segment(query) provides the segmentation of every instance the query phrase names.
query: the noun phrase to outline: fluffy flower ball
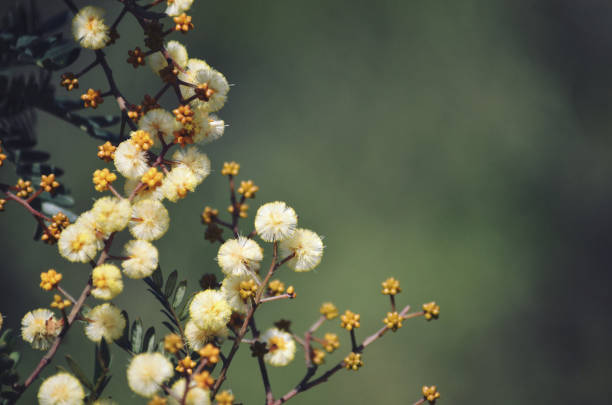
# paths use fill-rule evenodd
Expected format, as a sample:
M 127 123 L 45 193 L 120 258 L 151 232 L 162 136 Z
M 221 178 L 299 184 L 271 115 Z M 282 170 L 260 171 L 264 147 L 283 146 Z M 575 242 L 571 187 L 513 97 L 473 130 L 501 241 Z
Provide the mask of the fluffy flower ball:
M 292 235 L 295 231 L 297 224 L 297 215 L 291 207 L 287 206 L 285 202 L 276 201 L 262 205 L 257 211 L 255 219 L 255 228 L 257 233 L 264 241 L 271 242 L 284 240 Z
M 121 337 L 124 329 L 126 325 L 126 321 L 123 315 L 119 309 L 110 303 L 106 303 L 95 307 L 88 313 L 87 318 L 89 322 L 85 328 L 85 333 L 88 338 L 95 342 L 99 342 L 103 337 L 109 343 Z
M 151 275 L 157 267 L 158 263 L 158 252 L 157 248 L 147 241 L 139 240 L 132 240 L 126 244 L 124 249 L 125 255 L 130 258 L 123 261 L 122 264 L 123 270 L 127 277 L 135 279 L 140 279 Z
M 155 240 L 160 238 L 165 234 L 169 227 L 170 220 L 168 212 L 162 203 L 156 200 L 148 199 L 140 201 L 133 205 L 132 210 L 132 219 L 129 224 L 129 231 L 135 238 L 147 241 Z
M 242 236 L 237 239 L 230 239 L 223 243 L 218 251 L 217 260 L 223 272 L 228 275 L 236 275 L 247 274 L 259 268 L 259 263 L 263 258 L 263 251 L 257 243 L 251 239 Z
M 288 333 L 275 328 L 270 328 L 260 337 L 267 345 L 269 352 L 264 355 L 264 360 L 272 366 L 287 366 L 294 358 L 296 350 L 296 346 L 292 336 Z
M 174 140 L 173 133 L 175 126 L 175 117 L 169 112 L 160 108 L 150 110 L 144 114 L 142 118 L 138 121 L 139 129 L 146 131 L 155 139 L 161 136 L 166 143 L 170 143 Z
M 210 405 L 210 400 L 209 391 L 199 387 L 196 385 L 195 381 L 191 380 L 190 387 L 184 403 L 186 405 Z M 186 380 L 183 378 L 174 383 L 171 388 L 171 392 L 178 398 L 183 398 L 186 387 Z M 168 396 L 168 405 L 179 405 L 179 402 L 172 396 Z
M 223 293 L 216 290 L 209 289 L 200 292 L 195 295 L 190 305 L 189 310 L 192 321 L 200 328 L 209 331 L 218 331 L 224 329 L 229 321 L 231 316 L 232 310 Z
M 55 318 L 53 312 L 48 309 L 42 308 L 28 312 L 22 319 L 21 324 L 22 328 L 21 332 L 23 340 L 31 344 L 34 349 L 41 350 L 47 350 L 51 344 L 61 331 L 63 324 Z
M 168 16 L 177 16 L 184 12 L 189 10 L 194 0 L 173 0 L 172 2 L 168 2 L 168 5 L 165 12 Z
M 210 174 L 211 168 L 211 163 L 206 154 L 200 152 L 197 147 L 190 147 L 177 150 L 172 156 L 172 160 L 176 162 L 181 166 L 188 168 L 193 173 L 196 178 L 198 183 L 200 183 Z
M 162 192 L 164 197 L 173 202 L 175 202 L 186 196 L 189 191 L 193 192 L 198 184 L 199 183 L 193 172 L 188 167 L 180 165 L 172 169 L 167 175 L 162 186 Z
M 88 6 L 81 9 L 74 17 L 72 23 L 72 31 L 75 41 L 79 42 L 82 47 L 90 49 L 101 49 L 107 44 L 110 39 L 108 26 L 104 22 L 104 10 L 101 8 L 92 6 Z
M 131 205 L 128 199 L 113 197 L 104 197 L 97 200 L 94 204 L 92 210 L 97 224 L 103 232 L 108 233 L 117 232 L 122 230 L 127 226 L 131 216 Z
M 320 262 L 323 254 L 324 246 L 321 237 L 311 230 L 303 229 L 297 229 L 295 233 L 289 238 L 280 242 L 280 251 L 281 257 L 286 257 L 292 254 L 296 255 L 286 263 L 288 266 L 298 272 L 302 272 L 311 270 L 317 266 Z
M 138 146 L 128 140 L 127 140 L 120 143 L 115 152 L 114 164 L 117 169 L 123 176 L 129 179 L 140 179 L 145 172 L 149 169 L 146 158 L 145 152 L 141 150 Z
M 223 281 L 221 289 L 232 309 L 237 312 L 245 314 L 250 309 L 249 302 L 250 301 L 242 299 L 240 292 L 241 283 L 253 280 L 253 277 L 248 274 L 244 273 L 236 276 L 227 276 Z
M 61 256 L 72 262 L 79 262 L 86 263 L 94 258 L 99 248 L 98 241 L 92 230 L 79 224 L 71 224 L 61 232 L 58 242 L 58 249 Z
M 188 53 L 184 45 L 177 41 L 168 41 L 165 47 L 169 55 L 173 60 L 176 63 L 183 69 L 186 67 L 188 59 Z M 147 57 L 147 61 L 152 70 L 157 74 L 168 65 L 167 61 L 162 52 L 156 52 Z
M 111 300 L 123 291 L 123 283 L 120 270 L 115 265 L 109 264 L 104 264 L 95 268 L 92 273 L 92 283 L 94 288 L 92 289 L 91 294 L 96 298 L 106 300 Z
M 127 370 L 127 378 L 129 387 L 137 394 L 146 397 L 152 397 L 160 388 L 161 384 L 170 378 L 174 374 L 174 369 L 170 361 L 160 353 L 144 353 L 136 355 L 132 358 Z
M 85 392 L 78 379 L 71 375 L 65 372 L 60 372 L 44 380 L 39 389 L 37 397 L 40 405 L 79 405 L 84 403 Z

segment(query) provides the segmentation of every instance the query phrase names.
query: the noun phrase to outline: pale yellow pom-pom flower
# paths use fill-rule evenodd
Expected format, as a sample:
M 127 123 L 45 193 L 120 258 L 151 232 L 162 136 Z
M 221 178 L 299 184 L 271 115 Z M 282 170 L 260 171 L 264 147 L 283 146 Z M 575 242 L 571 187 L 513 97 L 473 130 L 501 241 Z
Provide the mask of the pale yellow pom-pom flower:
M 151 275 L 157 267 L 158 263 L 158 251 L 156 247 L 149 242 L 141 240 L 132 240 L 127 243 L 124 248 L 125 256 L 129 257 L 129 259 L 123 261 L 122 264 L 123 270 L 127 277 L 135 279 L 140 279 Z
M 159 239 L 165 234 L 169 227 L 170 219 L 168 212 L 162 203 L 156 200 L 149 199 L 145 199 L 134 204 L 132 208 L 132 219 L 129 224 L 129 231 L 135 238 L 148 241 Z
M 128 199 L 114 197 L 104 197 L 97 200 L 94 204 L 92 209 L 97 225 L 101 228 L 103 232 L 108 233 L 117 232 L 122 230 L 127 226 L 131 216 L 131 205 Z
M 149 165 L 147 163 L 145 151 L 142 150 L 136 145 L 129 140 L 125 140 L 119 144 L 115 152 L 114 164 L 117 169 L 123 176 L 129 179 L 140 179 L 145 172 L 149 169 Z
M 129 387 L 137 394 L 146 397 L 151 397 L 160 390 L 162 384 L 174 374 L 174 368 L 171 362 L 160 353 L 144 353 L 135 355 L 132 359 L 127 370 L 127 378 Z
M 92 282 L 93 288 L 91 292 L 91 295 L 98 299 L 111 300 L 123 291 L 123 284 L 121 272 L 117 266 L 110 264 L 103 264 L 93 269 L 92 276 Z
M 126 320 L 122 314 L 120 309 L 109 303 L 104 303 L 93 308 L 87 315 L 88 324 L 85 328 L 85 333 L 88 338 L 95 342 L 99 342 L 103 337 L 109 343 L 121 337 L 126 324 Z
M 61 331 L 63 326 L 63 322 L 56 319 L 53 312 L 48 309 L 41 308 L 29 312 L 22 318 L 21 325 L 21 333 L 23 340 L 31 344 L 34 349 L 41 350 L 47 350 Z
M 283 240 L 280 244 L 280 257 L 285 258 L 294 253 L 294 257 L 287 262 L 288 266 L 298 272 L 302 272 L 311 270 L 317 266 L 320 262 L 323 254 L 324 246 L 321 237 L 311 230 L 303 229 L 297 229 L 293 235 L 287 239 Z
M 101 49 L 110 41 L 109 28 L 104 22 L 104 18 L 105 11 L 101 8 L 92 6 L 88 6 L 81 9 L 74 17 L 72 23 L 72 31 L 75 41 L 79 42 L 82 47 L 90 49 Z
M 268 242 L 281 241 L 291 236 L 295 231 L 297 224 L 297 215 L 292 207 L 287 206 L 285 202 L 277 201 L 264 204 L 257 211 L 255 219 L 255 229 L 257 233 L 263 240 Z
M 191 380 L 184 404 L 185 405 L 210 405 L 210 401 L 209 390 L 198 387 L 195 381 Z M 181 403 L 173 397 L 183 398 L 186 387 L 186 380 L 183 378 L 174 383 L 171 388 L 171 392 L 174 396 L 170 395 L 168 398 L 168 405 L 176 405 L 183 404 Z
M 93 259 L 97 254 L 99 247 L 97 238 L 90 228 L 77 224 L 71 224 L 62 231 L 58 243 L 58 249 L 61 256 L 72 262 L 80 262 L 85 263 Z
M 40 405 L 79 405 L 84 404 L 85 391 L 77 378 L 66 372 L 60 372 L 44 380 L 39 389 L 37 396 Z
M 232 311 L 230 306 L 222 292 L 215 290 L 210 289 L 200 292 L 195 295 L 190 305 L 189 310 L 191 318 L 198 327 L 210 331 L 218 331 L 224 328 L 230 319 Z
M 258 270 L 260 265 L 259 263 L 263 258 L 263 251 L 257 243 L 251 239 L 242 236 L 237 239 L 229 239 L 220 246 L 217 257 L 218 263 L 225 274 L 230 275 L 252 274 L 252 272 Z
M 177 150 L 172 156 L 172 160 L 179 163 L 177 164 L 186 167 L 193 173 L 196 178 L 198 183 L 200 183 L 210 174 L 211 166 L 210 160 L 206 154 L 200 152 L 197 147 L 188 147 Z
M 294 359 L 296 348 L 295 342 L 290 334 L 275 328 L 270 328 L 261 337 L 262 341 L 266 342 L 269 351 L 264 356 L 264 360 L 269 364 L 273 366 L 286 366 Z

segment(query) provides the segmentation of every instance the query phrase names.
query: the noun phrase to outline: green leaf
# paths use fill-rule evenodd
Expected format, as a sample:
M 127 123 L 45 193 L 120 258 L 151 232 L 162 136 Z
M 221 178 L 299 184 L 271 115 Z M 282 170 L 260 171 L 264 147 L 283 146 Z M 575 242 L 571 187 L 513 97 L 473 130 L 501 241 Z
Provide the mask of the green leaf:
M 156 339 L 154 327 L 149 327 L 145 333 L 143 341 L 144 345 L 143 347 L 143 351 L 152 352 L 155 350 L 155 337 Z
M 174 298 L 172 302 L 172 305 L 175 309 L 179 307 L 183 300 L 186 292 L 187 282 L 188 281 L 184 280 L 179 283 L 179 284 L 176 290 Z
M 142 322 L 139 318 L 133 322 L 130 339 L 132 351 L 135 353 L 139 353 L 142 351 L 143 337 L 143 329 Z
M 178 274 L 177 270 L 174 270 L 168 277 L 165 288 L 165 296 L 169 298 L 172 294 L 176 285 Z
M 93 385 L 88 379 L 83 371 L 80 367 L 70 355 L 65 356 L 68 365 L 77 379 L 85 386 L 92 391 L 94 389 Z
M 154 283 L 160 290 L 163 285 L 163 276 L 162 272 L 161 267 L 158 266 L 156 270 L 154 271 L 152 275 L 152 279 Z

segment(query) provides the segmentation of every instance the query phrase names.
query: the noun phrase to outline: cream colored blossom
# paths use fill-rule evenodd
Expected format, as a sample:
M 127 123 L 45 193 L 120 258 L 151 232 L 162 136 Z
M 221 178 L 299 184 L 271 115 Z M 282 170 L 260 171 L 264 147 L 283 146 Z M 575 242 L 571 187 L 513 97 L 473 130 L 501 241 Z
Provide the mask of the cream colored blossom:
M 192 103 L 195 107 L 200 107 L 209 112 L 215 112 L 221 109 L 225 103 L 229 89 L 229 85 L 224 75 L 212 68 L 202 61 L 194 62 L 190 59 L 187 65 L 187 71 L 179 73 L 179 79 L 197 86 L 204 86 L 211 91 L 210 97 L 206 100 L 195 99 Z M 181 92 L 184 98 L 192 97 L 195 93 L 194 88 L 189 86 L 181 86 Z
M 259 263 L 263 258 L 263 251 L 257 243 L 251 239 L 241 236 L 237 239 L 230 239 L 223 243 L 219 249 L 217 259 L 218 263 L 225 274 L 230 275 L 252 274 L 252 272 L 258 270 L 260 265 Z
M 283 258 L 295 253 L 294 257 L 287 262 L 288 266 L 298 272 L 302 272 L 311 270 L 317 266 L 320 262 L 323 254 L 324 246 L 321 237 L 311 230 L 303 229 L 297 229 L 291 237 L 282 241 L 279 246 L 280 248 L 280 256 Z
M 185 400 L 184 405 L 208 405 L 211 403 L 209 390 L 198 387 L 195 381 L 191 380 L 190 386 Z M 168 405 L 179 405 L 180 403 L 173 397 L 183 398 L 186 387 L 186 380 L 183 378 L 174 383 L 171 388 L 172 395 L 168 395 Z
M 46 350 L 50 347 L 52 343 L 62 330 L 63 322 L 56 319 L 53 312 L 45 308 L 41 308 L 29 312 L 22 318 L 21 325 L 22 326 L 21 333 L 23 340 L 31 344 L 34 349 L 41 350 Z
M 145 199 L 138 202 L 133 205 L 132 215 L 132 219 L 129 224 L 129 228 L 130 232 L 135 238 L 148 241 L 156 240 L 162 237 L 168 229 L 170 220 L 168 212 L 162 203 L 158 201 L 149 199 Z
M 95 342 L 99 342 L 103 337 L 109 343 L 121 337 L 126 325 L 126 321 L 120 309 L 109 303 L 104 303 L 93 308 L 87 315 L 88 323 L 85 328 L 85 333 L 88 338 Z
M 205 330 L 215 332 L 223 329 L 229 321 L 231 316 L 232 310 L 223 293 L 216 290 L 209 289 L 200 292 L 195 295 L 190 305 L 189 310 L 191 318 L 198 327 Z
M 262 341 L 266 342 L 269 351 L 264 356 L 264 360 L 272 366 L 286 366 L 294 359 L 296 348 L 295 342 L 290 334 L 275 328 L 270 328 L 261 337 Z
M 109 264 L 103 264 L 94 268 L 92 275 L 92 282 L 93 288 L 91 292 L 91 295 L 98 299 L 111 300 L 123 291 L 123 284 L 121 272 L 115 265 Z
M 142 150 L 136 145 L 129 140 L 125 140 L 119 144 L 115 152 L 114 164 L 117 169 L 123 176 L 129 179 L 140 179 L 145 172 L 150 168 L 147 162 L 145 151 Z
M 189 191 L 193 192 L 198 184 L 197 178 L 190 169 L 184 166 L 177 166 L 168 173 L 161 187 L 164 197 L 173 202 L 185 197 Z
M 158 263 L 158 251 L 156 247 L 149 242 L 141 240 L 132 240 L 127 243 L 124 248 L 125 256 L 129 257 L 129 259 L 122 261 L 123 270 L 127 277 L 135 279 L 140 279 L 151 275 L 157 267 Z
M 129 387 L 137 394 L 146 397 L 151 397 L 161 389 L 161 385 L 171 377 L 174 373 L 174 368 L 169 360 L 160 353 L 155 352 L 153 353 L 144 353 L 135 355 L 132 359 L 127 370 L 127 378 Z
M 173 133 L 175 129 L 176 120 L 172 113 L 160 108 L 156 108 L 148 111 L 142 116 L 138 123 L 140 129 L 149 133 L 154 140 L 161 136 L 167 144 L 171 143 L 174 139 Z
M 168 1 L 168 5 L 165 12 L 168 16 L 177 16 L 189 10 L 194 0 L 171 0 L 173 1 Z
M 127 226 L 131 216 L 131 205 L 128 199 L 113 197 L 104 197 L 97 200 L 94 204 L 92 210 L 95 217 L 96 224 L 100 227 L 103 232 L 108 233 L 117 232 L 122 230 Z
M 79 42 L 82 47 L 90 49 L 100 49 L 104 47 L 110 39 L 109 32 L 109 28 L 104 22 L 104 18 L 105 11 L 101 8 L 92 6 L 88 6 L 81 9 L 74 17 L 72 23 L 72 31 L 75 41 Z
M 196 351 L 200 349 L 210 342 L 216 337 L 224 338 L 228 336 L 229 330 L 225 327 L 219 330 L 211 330 L 205 329 L 198 327 L 193 320 L 189 320 L 185 326 L 184 332 L 188 344 L 191 349 Z
M 110 233 L 104 232 L 101 227 L 97 224 L 94 212 L 90 210 L 83 213 L 76 219 L 75 225 L 84 227 L 87 229 L 89 229 L 96 239 L 96 245 L 98 250 L 101 250 L 104 246 L 104 242 L 110 235 Z
M 268 242 L 281 241 L 291 236 L 295 231 L 297 224 L 297 215 L 291 207 L 287 206 L 285 202 L 277 201 L 264 204 L 257 211 L 255 219 L 255 228 L 257 233 L 263 240 Z
M 77 378 L 65 372 L 60 372 L 44 380 L 39 389 L 37 397 L 39 405 L 79 405 L 84 404 L 85 391 Z
M 206 144 L 218 139 L 223 135 L 225 128 L 225 122 L 213 114 L 209 114 L 204 108 L 200 107 L 196 109 L 193 119 L 194 136 L 193 138 L 194 142 L 201 144 Z
M 58 243 L 58 249 L 61 256 L 72 262 L 80 262 L 85 263 L 93 259 L 96 255 L 99 248 L 98 240 L 90 228 L 81 225 L 71 224 L 62 231 Z
M 244 314 L 250 309 L 249 298 L 245 299 L 240 295 L 241 283 L 249 282 L 253 280 L 253 276 L 245 273 L 234 276 L 229 274 L 222 282 L 221 291 L 224 293 L 227 300 L 233 310 L 240 313 Z
M 169 55 L 180 68 L 185 69 L 188 61 L 188 53 L 184 45 L 177 41 L 173 40 L 168 42 L 165 47 Z M 146 58 L 147 62 L 153 71 L 157 74 L 168 65 L 167 61 L 162 52 L 158 51 Z
M 179 166 L 187 167 L 193 173 L 196 178 L 198 183 L 200 183 L 210 174 L 211 164 L 209 159 L 206 154 L 200 152 L 197 147 L 189 147 L 178 149 L 172 156 L 172 161 L 178 162 Z
M 164 199 L 162 191 L 162 187 L 157 187 L 152 190 L 146 187 L 141 187 L 137 193 L 132 200 L 134 203 L 142 200 L 149 199 L 156 200 L 160 201 Z M 140 183 L 140 179 L 126 179 L 124 186 L 124 194 L 130 196 L 134 190 Z

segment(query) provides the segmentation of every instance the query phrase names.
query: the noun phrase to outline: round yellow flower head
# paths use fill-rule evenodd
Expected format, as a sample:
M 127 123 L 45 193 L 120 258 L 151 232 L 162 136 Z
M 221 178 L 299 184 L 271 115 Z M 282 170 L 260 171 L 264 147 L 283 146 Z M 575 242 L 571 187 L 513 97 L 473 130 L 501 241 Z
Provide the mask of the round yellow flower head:
M 364 363 L 361 359 L 361 354 L 360 354 L 352 352 L 344 359 L 344 364 L 346 369 L 357 371 L 360 367 L 362 367 Z
M 178 41 L 173 40 L 168 42 L 165 46 L 165 48 L 172 59 L 179 67 L 183 69 L 186 67 L 188 59 L 188 53 L 184 45 L 183 45 Z M 147 62 L 152 70 L 159 75 L 160 71 L 167 67 L 168 65 L 167 61 L 162 52 L 156 52 L 146 58 Z M 178 2 L 175 0 L 173 4 Z
M 169 16 L 173 16 L 171 17 L 177 16 L 189 10 L 194 0 L 172 0 L 167 2 L 168 4 L 167 9 L 166 7 L 165 13 Z
M 99 248 L 98 241 L 92 230 L 79 224 L 75 223 L 70 225 L 63 230 L 58 241 L 58 249 L 61 256 L 72 262 L 81 262 L 86 263 L 94 258 Z
M 127 378 L 129 387 L 137 394 L 146 397 L 151 397 L 160 390 L 163 383 L 173 376 L 174 370 L 171 362 L 159 352 L 145 353 L 135 355 L 132 359 L 127 370 Z
M 159 172 L 156 167 L 151 167 L 145 173 L 140 180 L 144 185 L 147 189 L 152 191 L 156 189 L 162 185 L 163 173 Z
M 72 31 L 75 41 L 79 42 L 82 47 L 90 49 L 101 49 L 110 41 L 109 30 L 108 26 L 104 22 L 104 18 L 105 11 L 101 8 L 92 6 L 88 6 L 81 9 L 74 17 L 72 23 Z
M 257 285 L 250 274 L 241 274 L 236 276 L 227 276 L 223 281 L 221 289 L 232 309 L 237 312 L 244 314 L 250 309 L 250 297 L 256 293 L 257 289 Z
M 125 254 L 129 259 L 123 261 L 122 264 L 123 270 L 127 277 L 136 279 L 140 279 L 151 275 L 157 267 L 158 263 L 158 250 L 149 242 L 141 240 L 132 240 L 127 243 L 124 248 Z
M 22 328 L 21 332 L 23 340 L 31 344 L 34 349 L 41 350 L 47 350 L 63 328 L 63 321 L 56 319 L 52 311 L 48 309 L 41 308 L 28 312 L 22 319 L 21 324 Z
M 428 302 L 430 303 L 423 304 L 422 308 L 424 312 L 424 315 L 425 319 L 429 321 L 433 319 L 438 319 L 440 312 L 440 306 L 438 305 L 434 302 Z
M 99 169 L 94 171 L 93 178 L 94 187 L 96 190 L 101 192 L 107 190 L 113 181 L 114 182 L 118 177 L 113 173 L 112 173 L 106 168 L 103 169 Z
M 221 338 L 226 338 L 229 332 L 226 326 L 219 330 L 213 330 L 205 329 L 198 327 L 193 320 L 189 320 L 186 325 L 184 331 L 187 342 L 190 348 L 195 351 L 199 350 L 203 348 L 216 337 Z
M 104 303 L 93 308 L 87 315 L 88 323 L 85 329 L 85 333 L 88 338 L 95 342 L 99 342 L 103 337 L 109 343 L 121 337 L 126 324 L 126 320 L 120 310 L 110 303 Z
M 92 283 L 94 288 L 92 289 L 91 294 L 96 298 L 106 300 L 111 300 L 123 291 L 123 283 L 120 270 L 115 265 L 109 264 L 104 264 L 95 268 L 92 273 Z
M 139 129 L 139 130 L 131 132 L 129 141 L 136 146 L 141 150 L 146 151 L 150 149 L 154 144 L 154 142 L 149 133 L 145 130 Z
M 237 239 L 229 239 L 220 246 L 217 257 L 218 263 L 224 273 L 228 275 L 236 275 L 250 274 L 259 269 L 260 262 L 263 258 L 263 251 L 259 245 L 251 239 L 241 236 Z
M 195 95 L 199 97 L 191 103 L 196 107 L 201 108 L 208 112 L 215 112 L 221 109 L 225 103 L 229 89 L 229 85 L 224 75 L 209 66 L 190 64 L 191 59 L 187 64 L 188 70 L 179 73 L 178 78 L 186 82 L 194 84 L 197 87 L 185 86 L 181 86 L 181 92 L 184 98 L 189 98 Z M 186 19 L 191 19 L 188 15 L 179 20 L 188 23 Z
M 184 345 L 181 337 L 178 334 L 172 333 L 165 336 L 164 341 L 164 349 L 168 352 L 174 354 L 183 349 Z
M 291 207 L 287 206 L 285 202 L 276 201 L 262 205 L 257 211 L 255 219 L 255 229 L 257 233 L 263 240 L 268 242 L 281 241 L 292 236 L 296 229 L 297 223 L 297 215 Z
M 191 170 L 185 166 L 176 166 L 168 173 L 161 189 L 164 197 L 173 202 L 175 202 L 182 198 L 186 197 L 187 193 L 195 191 L 195 188 L 198 184 L 198 180 Z
M 125 140 L 119 144 L 115 152 L 114 162 L 117 170 L 120 173 L 125 177 L 129 179 L 140 179 L 144 173 L 148 170 L 149 166 L 147 160 L 145 152 L 129 140 Z
M 382 283 L 382 293 L 385 295 L 395 295 L 402 291 L 401 290 L 399 281 L 392 277 L 390 277 Z
M 184 405 L 209 405 L 210 401 L 209 390 L 200 388 L 195 381 L 191 380 Z M 186 387 L 186 380 L 183 378 L 173 384 L 170 391 L 173 395 L 168 396 L 168 405 L 178 405 L 183 403 L 178 401 L 175 397 L 179 398 L 183 398 Z
M 292 236 L 280 242 L 280 255 L 284 258 L 292 254 L 295 256 L 287 262 L 288 266 L 298 272 L 303 272 L 311 270 L 317 266 L 320 262 L 322 257 L 324 246 L 322 240 L 315 232 L 305 229 L 297 229 Z
M 193 321 L 199 328 L 210 331 L 218 331 L 224 329 L 229 321 L 231 316 L 232 310 L 223 293 L 220 291 L 210 289 L 200 292 L 195 295 L 189 307 L 190 316 Z
M 135 238 L 148 241 L 159 239 L 165 234 L 169 227 L 170 219 L 168 212 L 162 203 L 156 200 L 148 199 L 144 199 L 134 204 L 132 208 L 132 220 L 129 224 L 129 228 L 130 232 Z
M 402 327 L 402 323 L 403 317 L 400 316 L 398 312 L 390 312 L 386 314 L 388 315 L 383 319 L 383 322 L 387 327 L 388 328 L 394 332 L 398 330 L 398 329 Z
M 226 175 L 237 176 L 239 173 L 240 168 L 240 164 L 236 162 L 232 161 L 233 162 L 224 162 L 221 174 L 225 176 Z
M 172 143 L 173 139 L 174 139 L 173 134 L 175 127 L 174 116 L 169 112 L 160 108 L 156 108 L 150 110 L 145 113 L 138 123 L 140 129 L 145 131 L 158 140 L 161 136 L 165 143 Z M 162 57 L 164 62 L 166 62 L 165 58 Z
M 104 197 L 97 200 L 94 204 L 92 210 L 97 224 L 103 232 L 110 233 L 123 230 L 128 224 L 131 217 L 131 205 L 128 199 L 121 199 L 114 197 Z
M 423 398 L 432 404 L 439 398 L 440 398 L 440 394 L 437 390 L 437 387 L 434 385 L 430 386 L 423 386 L 422 389 Z
M 294 359 L 296 348 L 295 342 L 289 333 L 282 331 L 277 328 L 270 328 L 261 337 L 262 341 L 266 342 L 269 351 L 264 356 L 264 360 L 272 366 L 286 366 Z
M 179 166 L 183 166 L 191 170 L 199 185 L 210 173 L 211 164 L 209 159 L 206 154 L 200 152 L 197 147 L 193 146 L 192 147 L 182 148 L 176 151 L 172 156 L 172 160 L 178 163 Z
M 39 389 L 37 397 L 40 405 L 82 405 L 84 402 L 85 392 L 78 379 L 71 375 L 65 372 L 60 372 L 44 380 Z

